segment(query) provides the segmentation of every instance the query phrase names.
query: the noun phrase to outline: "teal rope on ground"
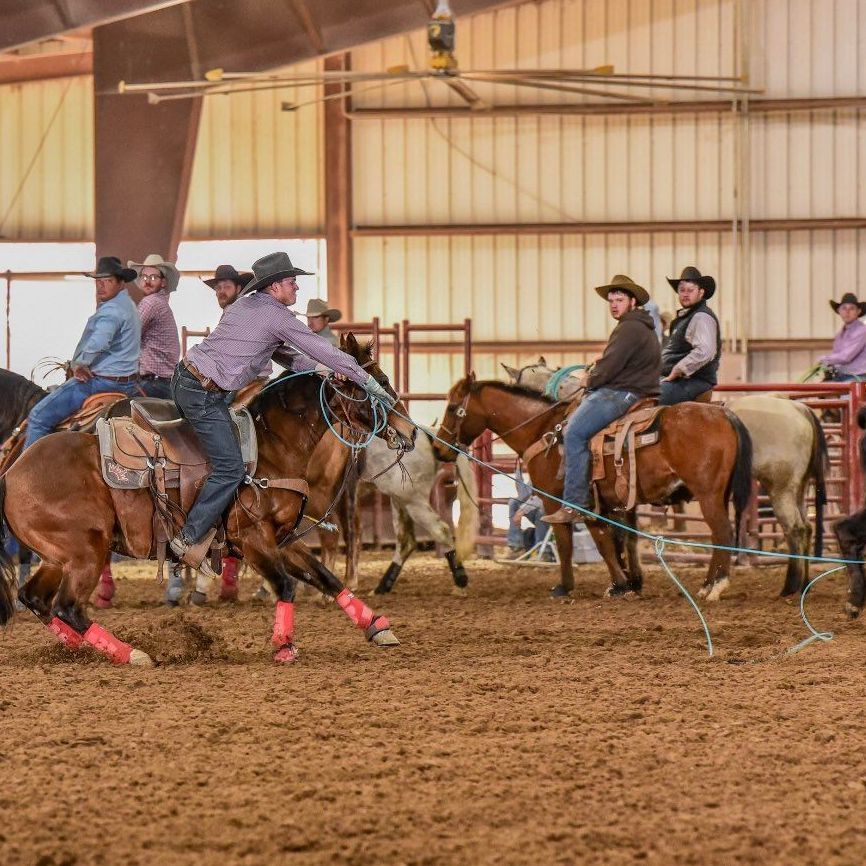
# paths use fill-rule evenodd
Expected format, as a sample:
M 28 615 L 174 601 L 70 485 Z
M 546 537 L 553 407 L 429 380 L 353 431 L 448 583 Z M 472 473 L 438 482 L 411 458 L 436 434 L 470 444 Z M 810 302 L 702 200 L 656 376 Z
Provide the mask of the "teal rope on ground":
M 819 575 L 810 581 L 804 589 L 800 599 L 800 613 L 802 618 L 808 629 L 812 632 L 811 636 L 798 643 L 787 651 L 789 654 L 797 652 L 815 641 L 828 642 L 834 638 L 834 632 L 819 632 L 812 625 L 806 616 L 804 607 L 806 595 L 814 584 L 830 574 L 841 570 L 846 566 L 838 566 L 838 567 L 828 570 Z

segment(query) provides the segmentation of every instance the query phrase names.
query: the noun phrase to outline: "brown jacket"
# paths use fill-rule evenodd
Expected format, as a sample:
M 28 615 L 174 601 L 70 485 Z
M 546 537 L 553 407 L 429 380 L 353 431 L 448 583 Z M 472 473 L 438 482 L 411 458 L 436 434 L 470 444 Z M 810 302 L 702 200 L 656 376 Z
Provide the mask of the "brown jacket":
M 601 359 L 596 363 L 588 377 L 587 388 L 594 389 L 604 387 L 635 392 L 642 396 L 657 396 L 660 390 L 660 369 L 661 361 L 660 348 L 652 318 L 643 308 L 635 308 L 621 318 L 612 333 Z

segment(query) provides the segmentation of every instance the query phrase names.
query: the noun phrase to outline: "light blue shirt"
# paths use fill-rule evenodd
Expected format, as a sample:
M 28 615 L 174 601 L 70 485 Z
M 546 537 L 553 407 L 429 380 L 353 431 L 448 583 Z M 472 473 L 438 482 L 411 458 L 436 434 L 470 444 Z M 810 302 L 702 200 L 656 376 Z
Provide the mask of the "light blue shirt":
M 73 355 L 73 363 L 87 366 L 95 376 L 128 376 L 138 373 L 141 332 L 140 319 L 135 305 L 126 289 L 122 289 L 115 297 L 99 304 L 95 313 L 88 319 L 83 333 Z

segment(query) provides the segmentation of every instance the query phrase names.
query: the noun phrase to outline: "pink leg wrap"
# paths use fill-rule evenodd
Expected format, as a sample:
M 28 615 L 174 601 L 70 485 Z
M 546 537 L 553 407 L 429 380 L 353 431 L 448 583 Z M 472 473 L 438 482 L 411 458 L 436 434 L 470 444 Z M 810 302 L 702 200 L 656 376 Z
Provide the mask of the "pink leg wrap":
M 132 647 L 116 638 L 113 634 L 94 621 L 84 635 L 84 640 L 91 644 L 96 650 L 107 656 L 116 664 L 125 664 L 129 662 Z
M 108 608 L 112 606 L 111 602 L 116 590 L 115 584 L 113 579 L 110 562 L 106 564 L 101 574 L 96 594 L 95 603 L 98 608 Z
M 351 591 L 344 589 L 336 596 L 336 601 L 356 627 L 366 630 L 372 623 L 375 615 L 373 611 L 361 600 L 355 597 Z
M 275 646 L 280 647 L 293 643 L 294 621 L 294 603 L 279 601 L 276 604 L 272 642 Z
M 55 616 L 47 625 L 48 629 L 53 633 L 62 644 L 71 650 L 78 649 L 83 641 L 83 636 L 62 620 Z
M 223 565 L 221 575 L 221 582 L 219 594 L 219 598 L 224 601 L 232 601 L 237 600 L 238 590 L 237 576 L 239 565 L 238 559 L 234 557 L 226 557 L 223 561 Z

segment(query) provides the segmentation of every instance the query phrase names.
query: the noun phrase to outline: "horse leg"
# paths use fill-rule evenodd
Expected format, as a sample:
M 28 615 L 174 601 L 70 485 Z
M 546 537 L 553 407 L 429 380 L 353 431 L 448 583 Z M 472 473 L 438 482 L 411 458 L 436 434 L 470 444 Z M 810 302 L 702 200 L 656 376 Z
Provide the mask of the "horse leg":
M 638 547 L 638 537 L 636 531 L 620 530 L 620 538 L 625 547 L 627 562 L 628 585 L 630 590 L 638 594 L 642 593 L 643 579 L 643 574 Z M 637 521 L 636 508 L 626 513 L 622 522 L 633 530 L 637 529 Z
M 803 522 L 798 502 L 790 490 L 780 491 L 772 491 L 768 489 L 771 505 L 786 537 L 789 553 L 794 555 L 788 559 L 785 582 L 781 592 L 782 597 L 790 596 L 801 592 L 804 584 L 804 576 L 803 560 L 794 558 L 798 555 L 808 555 L 810 532 L 808 525 Z
M 405 562 L 417 547 L 413 521 L 403 504 L 391 499 L 392 521 L 396 537 L 395 550 L 391 563 L 381 578 L 374 591 L 375 595 L 388 593 L 392 590 Z
M 631 590 L 629 578 L 624 568 L 624 563 L 622 557 L 623 548 L 622 531 L 615 527 L 602 521 L 592 520 L 587 525 L 599 552 L 607 565 L 611 582 L 605 592 L 605 597 L 616 597 L 625 595 Z
M 866 602 L 866 574 L 863 567 L 863 557 L 866 546 L 866 508 L 838 521 L 833 524 L 833 531 L 839 543 L 842 558 L 855 561 L 847 565 L 849 584 L 845 610 L 851 619 L 858 618 Z
M 425 501 L 414 501 L 405 505 L 412 521 L 430 534 L 436 543 L 443 548 L 458 595 L 468 584 L 468 576 L 462 564 L 457 558 L 453 528 Z
M 552 599 L 568 598 L 574 589 L 573 552 L 573 526 L 569 524 L 553 524 L 552 527 L 560 562 L 560 583 L 552 588 L 550 594 Z M 542 495 L 544 513 L 548 515 L 552 514 L 559 509 L 560 503 Z
M 224 602 L 237 603 L 239 590 L 238 584 L 239 558 L 232 556 L 226 556 L 223 561 L 223 568 L 221 574 L 221 584 L 218 597 L 220 601 Z
M 22 607 L 29 610 L 47 625 L 51 618 L 51 604 L 61 582 L 63 574 L 60 566 L 54 565 L 43 560 L 24 584 L 18 590 L 18 600 Z
M 294 642 L 294 602 L 297 583 L 280 556 L 270 556 L 258 550 L 248 555 L 250 563 L 272 587 L 276 596 L 274 623 L 271 641 L 276 648 L 274 659 L 275 663 L 286 664 L 294 662 L 299 655 Z
M 96 596 L 94 600 L 95 607 L 103 609 L 112 607 L 112 600 L 116 590 L 111 567 L 110 554 L 100 575 Z
M 122 641 L 98 623 L 89 619 L 84 612 L 84 607 L 98 581 L 96 570 L 99 562 L 104 562 L 107 551 L 93 563 L 85 557 L 67 564 L 54 603 L 52 620 L 48 625 L 61 641 L 72 647 L 84 642 L 107 657 L 115 664 L 129 664 L 137 666 L 153 666 L 153 661 L 146 653 Z
M 340 582 L 338 578 L 321 564 L 306 548 L 299 544 L 295 549 L 286 551 L 288 558 L 293 559 L 300 564 L 302 580 L 310 583 L 326 595 L 333 598 L 354 625 L 363 631 L 368 640 L 380 647 L 397 646 L 399 642 L 391 629 L 390 622 L 385 616 L 377 614 Z
M 698 500 L 702 514 L 710 530 L 712 543 L 714 546 L 705 581 L 697 595 L 710 601 L 718 601 L 730 582 L 729 578 L 731 555 L 731 551 L 717 549 L 717 546 L 729 547 L 733 546 L 734 537 L 724 497 L 720 494 L 715 497 L 705 497 Z
M 351 477 L 347 481 L 346 489 L 338 505 L 339 515 L 344 537 L 346 563 L 345 570 L 345 583 L 351 590 L 357 590 L 359 578 L 358 570 L 359 556 L 361 544 L 361 514 L 358 502 L 358 495 L 359 485 L 357 473 L 353 472 Z
M 177 607 L 182 599 L 184 594 L 186 581 L 191 577 L 191 569 L 181 563 L 175 563 L 170 570 L 169 577 L 164 596 L 164 602 L 167 607 Z M 204 590 L 205 597 L 207 592 L 208 585 Z

